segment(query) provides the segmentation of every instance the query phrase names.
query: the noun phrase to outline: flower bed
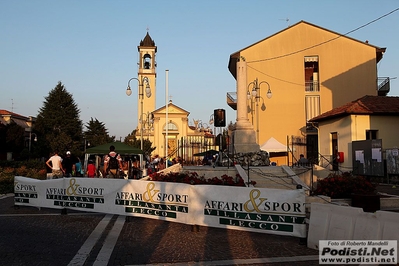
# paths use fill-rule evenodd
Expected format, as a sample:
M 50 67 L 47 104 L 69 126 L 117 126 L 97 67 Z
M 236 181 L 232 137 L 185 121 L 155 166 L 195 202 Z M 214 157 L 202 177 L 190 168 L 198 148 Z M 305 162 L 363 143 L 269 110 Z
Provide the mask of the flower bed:
M 162 174 L 156 173 L 150 174 L 150 178 L 152 181 L 171 182 L 180 183 L 184 183 L 194 185 L 200 184 L 217 185 L 234 186 L 238 186 L 245 187 L 244 180 L 238 175 L 234 178 L 230 176 L 226 175 L 222 175 L 221 177 L 205 178 L 204 176 L 200 176 L 195 172 L 191 172 L 189 173 L 172 173 Z
M 317 189 L 314 192 L 315 195 L 323 195 L 331 197 L 332 199 L 345 198 L 351 198 L 352 194 L 358 194 L 369 195 L 376 194 L 376 184 L 374 184 L 362 176 L 354 176 L 350 173 L 343 173 L 341 174 L 332 174 L 325 178 L 318 181 Z

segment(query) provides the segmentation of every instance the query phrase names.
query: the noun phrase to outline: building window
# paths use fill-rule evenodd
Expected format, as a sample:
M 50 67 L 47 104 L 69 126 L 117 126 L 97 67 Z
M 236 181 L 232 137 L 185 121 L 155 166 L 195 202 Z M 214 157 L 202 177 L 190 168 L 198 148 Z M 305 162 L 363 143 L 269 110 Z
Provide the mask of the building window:
M 144 69 L 150 69 L 151 65 L 151 56 L 149 54 L 145 54 L 143 58 L 144 62 L 143 61 L 144 65 Z
M 168 131 L 178 131 L 178 128 L 173 122 L 169 122 L 167 126 Z M 162 129 L 165 131 L 166 131 L 166 126 Z
M 310 123 L 308 121 L 313 118 L 319 115 L 320 115 L 320 96 L 318 95 L 309 95 L 305 97 L 305 106 L 306 124 L 306 128 L 308 132 L 316 130 L 316 128 Z
M 319 86 L 319 62 L 318 64 L 319 59 L 318 56 L 305 56 L 304 60 L 305 80 L 305 91 L 308 92 L 313 92 L 320 91 Z
M 377 139 L 377 136 L 378 130 L 366 130 L 366 140 L 370 140 Z

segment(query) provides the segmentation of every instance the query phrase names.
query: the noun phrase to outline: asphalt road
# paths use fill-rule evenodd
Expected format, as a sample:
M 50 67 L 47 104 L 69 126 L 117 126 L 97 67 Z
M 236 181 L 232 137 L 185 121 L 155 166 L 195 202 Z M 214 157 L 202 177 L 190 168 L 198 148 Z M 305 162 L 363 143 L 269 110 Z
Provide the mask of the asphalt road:
M 123 216 L 95 213 L 88 213 L 69 211 L 62 215 L 60 210 L 20 206 L 14 207 L 14 195 L 0 196 L 0 265 L 36 265 L 41 266 L 52 265 L 160 265 L 274 265 L 318 265 L 318 251 L 310 249 L 300 243 L 300 238 L 207 227 L 200 227 L 196 228 L 189 225 L 158 220 Z

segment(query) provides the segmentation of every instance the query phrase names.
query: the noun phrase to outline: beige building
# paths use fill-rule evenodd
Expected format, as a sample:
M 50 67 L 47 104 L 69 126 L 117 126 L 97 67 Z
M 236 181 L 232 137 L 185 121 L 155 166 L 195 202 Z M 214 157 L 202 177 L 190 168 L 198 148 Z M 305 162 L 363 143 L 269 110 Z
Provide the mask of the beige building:
M 157 75 L 156 68 L 156 56 L 157 48 L 154 41 L 147 32 L 146 36 L 140 43 L 138 47 L 139 57 L 139 63 L 138 78 L 133 78 L 128 82 L 133 88 L 133 82 L 137 82 L 138 88 L 137 133 L 136 137 L 146 139 L 152 142 L 152 147 L 155 149 L 151 155 L 167 156 L 171 158 L 175 158 L 179 156 L 187 160 L 192 159 L 192 155 L 202 149 L 204 145 L 208 146 L 212 146 L 214 142 L 214 138 L 209 124 L 198 120 L 193 120 L 194 126 L 189 126 L 189 112 L 181 108 L 170 101 L 167 106 L 156 108 L 156 97 L 157 87 L 156 79 Z
M 25 129 L 25 131 L 30 132 L 33 125 L 36 120 L 36 118 L 31 116 L 27 117 L 18 114 L 5 110 L 0 110 L 0 124 L 5 125 L 7 125 L 11 123 L 15 123 L 21 127 Z
M 399 129 L 399 97 L 377 96 L 365 96 L 324 113 L 310 120 L 313 123 L 317 123 L 319 135 L 319 148 L 321 156 L 320 165 L 325 166 L 333 170 L 352 171 L 354 166 L 353 163 L 356 160 L 352 145 L 354 141 L 373 140 L 382 139 L 382 156 L 385 150 L 399 147 L 399 139 L 398 135 Z M 324 158 L 330 158 L 331 153 L 333 156 L 329 162 L 333 162 L 329 165 Z M 378 157 L 374 159 L 378 162 Z
M 325 112 L 366 95 L 385 95 L 389 90 L 389 82 L 382 88 L 378 87 L 377 64 L 382 58 L 386 49 L 369 44 L 366 40 L 360 41 L 304 21 L 300 22 L 238 51 L 230 55 L 228 67 L 230 72 L 237 81 L 237 92 L 227 93 L 227 103 L 239 113 L 238 107 L 245 101 L 246 111 L 246 118 L 255 133 L 257 145 L 261 145 L 272 137 L 290 148 L 294 156 L 292 160 L 299 159 L 298 142 L 306 145 L 306 156 L 311 159 L 318 158 L 318 148 L 317 129 L 310 124 L 309 120 Z M 241 119 L 238 114 L 237 121 Z
M 30 150 L 32 142 L 37 140 L 37 137 L 35 133 L 32 133 L 32 129 L 34 124 L 36 120 L 36 117 L 29 116 L 29 117 L 24 116 L 5 110 L 0 110 L 0 127 L 8 125 L 12 123 L 14 123 L 19 126 L 25 130 L 25 146 Z M 11 160 L 13 156 L 13 154 L 7 150 L 3 150 L 4 147 L 0 147 L 0 160 Z

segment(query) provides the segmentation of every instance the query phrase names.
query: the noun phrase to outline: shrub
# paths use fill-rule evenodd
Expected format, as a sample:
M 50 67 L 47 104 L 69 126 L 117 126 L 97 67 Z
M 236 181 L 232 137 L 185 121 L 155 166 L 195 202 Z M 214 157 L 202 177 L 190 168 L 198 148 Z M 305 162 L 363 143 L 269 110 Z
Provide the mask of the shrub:
M 14 176 L 14 169 L 9 167 L 5 168 L 1 168 L 0 166 L 0 194 L 4 194 L 11 193 L 13 192 Z
M 8 166 L 4 167 L 0 167 L 0 194 L 14 193 L 14 176 L 23 176 L 42 180 L 46 179 L 46 175 L 47 173 L 45 168 L 43 164 L 31 164 L 35 167 L 32 168 L 28 166 L 20 164 L 14 164 L 15 167 Z
M 332 198 L 350 198 L 352 194 L 376 194 L 376 184 L 374 184 L 362 176 L 354 176 L 349 173 L 343 173 L 341 174 L 331 174 L 324 179 L 318 180 L 317 188 L 314 192 L 314 194 L 319 195 L 323 195 L 328 196 Z

